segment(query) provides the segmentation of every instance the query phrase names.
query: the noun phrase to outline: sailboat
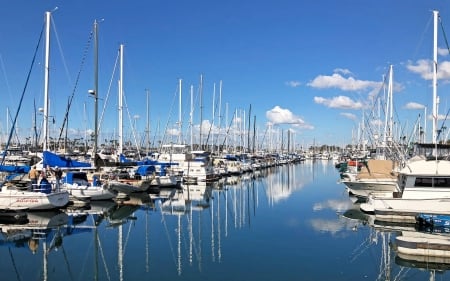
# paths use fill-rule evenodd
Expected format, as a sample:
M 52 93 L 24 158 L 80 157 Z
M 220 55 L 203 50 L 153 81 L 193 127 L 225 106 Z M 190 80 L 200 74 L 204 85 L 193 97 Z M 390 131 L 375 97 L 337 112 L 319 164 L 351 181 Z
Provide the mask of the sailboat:
M 108 180 L 106 184 L 107 184 L 108 188 L 118 193 L 118 197 L 122 197 L 130 194 L 136 192 L 146 192 L 149 188 L 152 180 L 151 176 L 148 178 L 146 177 L 139 180 L 134 180 L 124 179 L 122 180 L 117 177 Z M 118 156 L 122 155 L 123 151 L 123 105 L 122 107 L 123 99 L 123 62 L 124 46 L 122 43 L 119 50 L 120 58 L 120 67 L 119 90 L 119 125 L 118 140 L 119 138 Z M 127 171 L 127 176 L 129 176 L 128 173 Z
M 361 199 L 366 199 L 370 194 L 375 193 L 379 196 L 381 195 L 390 196 L 395 192 L 399 191 L 398 184 L 397 167 L 397 163 L 385 157 L 385 152 L 381 152 L 376 159 L 370 159 L 360 163 L 361 165 L 360 171 L 356 171 L 353 173 L 346 175 L 352 175 L 342 179 L 341 182 L 345 184 L 349 194 Z M 386 111 L 392 116 L 393 84 L 393 67 L 391 64 L 389 71 L 388 99 Z M 386 145 L 392 137 L 391 138 L 392 126 L 392 120 L 389 125 L 386 124 L 383 143 L 380 149 L 386 149 Z
M 0 209 L 12 209 L 16 210 L 18 209 L 41 210 L 58 208 L 63 207 L 69 203 L 69 194 L 66 190 L 56 189 L 53 185 L 53 189 L 47 185 L 32 186 L 31 184 L 24 186 L 8 182 L 1 187 L 0 196 Z M 45 66 L 46 64 L 45 73 L 45 95 L 44 120 L 45 118 L 44 127 L 44 150 L 47 150 L 47 132 L 48 114 L 47 110 L 48 98 L 49 50 L 50 24 L 51 12 L 46 12 L 46 47 Z M 14 125 L 11 129 L 14 130 Z
M 433 11 L 434 17 L 434 54 L 433 77 L 433 144 L 420 144 L 420 148 L 425 149 L 426 155 L 417 155 L 408 160 L 399 172 L 399 182 L 400 192 L 395 192 L 391 197 L 373 195 L 369 196 L 367 203 L 361 204 L 361 209 L 366 212 L 374 213 L 377 220 L 415 223 L 417 215 L 421 213 L 430 214 L 450 214 L 449 203 L 450 205 L 450 162 L 448 159 L 449 146 L 438 144 L 437 127 L 438 107 L 436 91 L 437 85 L 437 37 L 438 11 Z
M 106 185 L 102 184 L 98 176 L 94 175 L 92 181 L 88 181 L 88 173 L 93 171 L 94 167 L 89 163 L 77 161 L 63 156 L 60 156 L 48 151 L 43 151 L 43 167 L 50 167 L 52 168 L 57 167 L 65 171 L 65 176 L 62 180 L 62 182 L 58 184 L 62 190 L 69 192 L 72 201 L 85 201 L 88 197 L 90 201 L 114 199 L 116 197 L 116 193 L 109 189 Z M 97 43 L 98 34 L 97 30 L 98 22 L 94 21 L 94 39 Z M 97 56 L 98 48 L 98 44 L 96 44 L 95 49 L 96 58 Z M 95 70 L 99 69 L 96 64 Z M 98 76 L 96 72 L 94 76 Z M 94 93 L 97 97 L 97 92 Z

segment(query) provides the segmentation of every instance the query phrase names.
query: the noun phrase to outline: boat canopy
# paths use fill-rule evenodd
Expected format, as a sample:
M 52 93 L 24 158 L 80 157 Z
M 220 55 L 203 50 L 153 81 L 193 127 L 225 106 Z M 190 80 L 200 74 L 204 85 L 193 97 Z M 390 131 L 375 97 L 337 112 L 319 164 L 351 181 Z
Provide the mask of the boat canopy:
M 73 160 L 71 158 L 57 155 L 57 154 L 48 151 L 44 151 L 43 154 L 43 163 L 44 167 L 48 165 L 48 166 L 52 167 L 56 167 L 56 166 L 64 168 L 78 168 L 91 167 L 91 164 L 89 163 Z

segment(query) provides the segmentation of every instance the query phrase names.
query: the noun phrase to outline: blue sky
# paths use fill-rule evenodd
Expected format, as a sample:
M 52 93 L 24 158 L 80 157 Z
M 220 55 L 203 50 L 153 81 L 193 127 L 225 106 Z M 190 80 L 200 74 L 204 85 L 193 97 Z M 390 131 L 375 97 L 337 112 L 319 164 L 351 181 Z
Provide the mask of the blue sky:
M 433 53 L 433 10 L 439 10 L 445 32 L 450 35 L 450 1 L 386 1 L 333 1 L 329 0 L 301 1 L 290 0 L 272 1 L 166 1 L 17 1 L 4 2 L 0 11 L 1 65 L 0 89 L 3 99 L 0 115 L 2 139 L 7 131 L 7 109 L 14 116 L 44 21 L 44 13 L 58 7 L 52 14 L 50 73 L 50 114 L 56 121 L 50 126 L 53 137 L 61 125 L 69 96 L 75 93 L 69 121 L 71 137 L 84 137 L 84 132 L 94 128 L 93 100 L 87 93 L 93 86 L 93 45 L 88 43 L 94 20 L 99 20 L 99 82 L 100 114 L 106 104 L 101 126 L 101 139 L 112 139 L 117 133 L 117 115 L 118 69 L 115 65 L 120 43 L 124 45 L 124 75 L 123 86 L 126 103 L 124 111 L 124 138 L 131 138 L 131 127 L 136 126 L 141 138 L 147 123 L 146 88 L 150 92 L 149 113 L 151 137 L 178 130 L 178 81 L 182 78 L 182 121 L 183 139 L 189 143 L 190 87 L 194 89 L 194 128 L 200 123 L 199 88 L 201 75 L 203 79 L 203 135 L 213 121 L 213 92 L 216 85 L 214 131 L 218 131 L 220 118 L 222 133 L 230 123 L 247 123 L 250 107 L 251 123 L 256 119 L 256 128 L 259 142 L 281 140 L 281 132 L 291 131 L 297 145 L 352 143 L 364 111 L 367 115 L 373 108 L 371 98 L 380 92 L 382 79 L 392 63 L 394 71 L 394 101 L 396 121 L 406 134 L 410 134 L 419 114 L 424 114 L 424 105 L 431 111 L 432 95 L 430 61 Z M 20 136 L 30 136 L 33 126 L 34 101 L 37 107 L 43 107 L 44 85 L 44 49 L 41 43 L 26 91 L 24 104 L 19 114 L 18 131 Z M 439 78 L 440 114 L 445 115 L 449 107 L 449 90 L 450 64 L 443 33 L 439 27 Z M 222 108 L 218 108 L 219 82 L 222 81 Z M 240 131 L 249 129 L 240 124 Z M 231 119 L 237 111 L 239 118 Z

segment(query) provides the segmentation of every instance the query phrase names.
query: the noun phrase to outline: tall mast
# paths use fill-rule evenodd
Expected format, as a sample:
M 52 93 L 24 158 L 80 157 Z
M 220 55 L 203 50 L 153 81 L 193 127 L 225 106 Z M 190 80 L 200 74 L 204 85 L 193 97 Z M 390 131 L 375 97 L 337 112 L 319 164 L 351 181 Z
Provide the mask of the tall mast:
M 437 143 L 437 129 L 438 109 L 439 99 L 437 95 L 437 35 L 437 28 L 439 12 L 435 10 L 433 11 L 434 17 L 434 33 L 433 54 L 433 131 L 432 135 L 433 139 L 432 138 L 433 143 Z
M 182 108 L 181 110 L 182 104 L 182 79 L 179 79 L 179 109 L 178 126 L 178 144 L 182 144 Z
M 213 93 L 212 110 L 212 121 L 210 126 L 211 138 L 211 152 L 214 153 L 214 133 L 213 128 L 214 130 L 215 112 L 215 105 L 216 87 L 216 83 L 214 83 L 213 86 Z
M 94 94 L 94 140 L 93 155 L 94 159 L 97 152 L 98 144 L 98 95 L 99 97 L 98 90 L 98 23 L 95 19 L 94 24 Z M 94 164 L 95 166 L 95 162 L 94 160 Z
M 148 89 L 146 89 L 146 95 L 147 99 L 146 106 L 146 155 L 147 157 L 149 152 L 150 134 L 150 126 L 149 109 L 149 103 L 150 93 Z
M 49 87 L 49 73 L 50 39 L 50 24 L 51 12 L 46 12 L 46 29 L 45 52 L 45 59 L 44 94 L 44 121 L 43 128 L 44 136 L 43 147 L 43 151 L 48 150 L 48 135 L 49 131 L 48 126 L 48 119 L 49 111 L 48 113 Z
M 123 51 L 124 45 L 122 44 L 121 43 L 119 53 L 120 51 L 120 70 L 119 91 L 119 99 L 118 103 L 119 109 L 118 107 L 119 125 L 119 134 L 118 139 L 119 137 L 119 142 L 118 153 L 121 154 L 123 153 Z
M 218 118 L 219 116 L 218 133 L 217 139 L 218 141 L 220 140 L 221 124 L 222 115 L 221 111 L 222 95 L 222 80 L 220 80 L 219 89 L 219 108 Z M 220 153 L 220 142 L 218 148 Z
M 200 138 L 199 142 L 200 146 L 200 150 L 203 150 L 202 137 L 202 131 L 203 113 L 203 103 L 202 99 L 203 85 L 203 77 L 204 76 L 200 75 L 200 92 L 199 90 L 200 97 L 200 123 L 199 134 Z
M 190 90 L 190 149 L 192 152 L 193 148 L 193 112 L 194 108 L 193 101 L 194 89 L 193 85 L 191 85 Z

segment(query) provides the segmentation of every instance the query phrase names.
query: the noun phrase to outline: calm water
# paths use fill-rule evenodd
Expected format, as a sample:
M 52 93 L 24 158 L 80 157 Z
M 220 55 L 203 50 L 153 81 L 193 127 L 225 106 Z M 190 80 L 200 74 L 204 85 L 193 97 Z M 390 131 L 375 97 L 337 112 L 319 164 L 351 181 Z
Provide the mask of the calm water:
M 331 161 L 305 162 L 300 164 L 278 167 L 263 172 L 254 179 L 242 177 L 229 179 L 229 183 L 219 183 L 213 186 L 192 186 L 177 190 L 164 190 L 152 201 L 148 196 L 131 198 L 136 205 L 117 206 L 113 203 L 94 204 L 89 211 L 75 211 L 71 214 L 41 213 L 29 213 L 29 223 L 24 225 L 1 225 L 2 235 L 1 245 L 0 280 L 228 280 L 430 280 L 430 271 L 423 265 L 399 260 L 394 249 L 388 245 L 394 242 L 396 233 L 369 224 L 365 219 L 359 220 L 360 215 L 346 193 L 343 185 L 337 183 L 338 175 Z M 435 280 L 450 280 L 450 276 L 445 270 L 435 274 Z

